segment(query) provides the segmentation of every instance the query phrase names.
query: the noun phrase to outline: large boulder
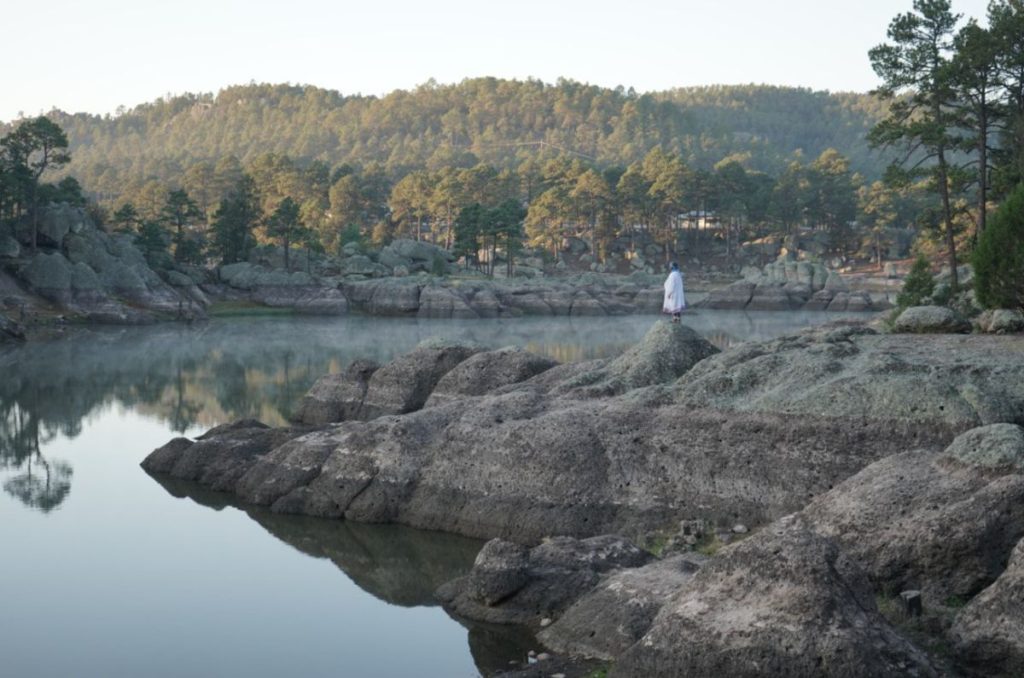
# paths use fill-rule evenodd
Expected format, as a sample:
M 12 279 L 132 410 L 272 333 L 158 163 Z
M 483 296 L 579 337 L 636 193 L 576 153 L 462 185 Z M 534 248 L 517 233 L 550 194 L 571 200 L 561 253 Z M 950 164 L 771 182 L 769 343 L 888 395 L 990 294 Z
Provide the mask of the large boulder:
M 641 567 L 621 569 L 609 575 L 571 606 L 554 623 L 539 634 L 538 639 L 553 650 L 571 655 L 613 660 L 642 638 L 646 634 L 662 606 L 686 585 L 707 558 L 695 553 L 687 553 L 655 561 Z
M 32 291 L 49 300 L 63 306 L 69 305 L 72 301 L 71 292 L 72 266 L 66 258 L 58 253 L 51 253 L 39 252 L 32 257 L 26 265 L 19 270 L 18 274 L 28 285 Z
M 920 427 L 911 440 L 918 440 L 918 446 L 934 448 L 935 441 L 948 441 L 956 434 L 983 424 L 1024 421 L 1024 381 L 1024 364 L 1014 356 L 1013 338 L 948 335 L 915 336 L 879 334 L 864 326 L 827 325 L 766 342 L 743 344 L 700 363 L 678 380 L 678 402 L 694 407 L 710 407 L 737 412 L 786 412 L 795 416 L 861 420 L 864 430 L 885 421 L 893 432 Z
M 325 375 L 317 380 L 311 388 L 303 397 L 295 416 L 297 422 L 308 425 L 319 426 L 337 422 L 362 418 L 362 406 L 368 389 L 370 377 L 379 369 L 379 365 L 371 361 L 357 360 L 350 364 L 343 372 Z
M 983 312 L 974 322 L 981 332 L 996 334 L 1007 334 L 1024 332 L 1024 315 L 1019 310 L 1007 309 L 996 309 Z
M 963 333 L 971 331 L 971 324 L 950 308 L 941 306 L 919 306 L 907 308 L 895 320 L 893 328 L 896 332 L 921 334 L 926 333 Z
M 479 315 L 469 304 L 461 292 L 451 288 L 438 285 L 428 285 L 423 287 L 419 295 L 417 316 L 423 318 L 475 318 Z
M 40 208 L 38 222 L 38 244 L 53 247 L 61 247 L 66 236 L 70 233 L 78 233 L 86 229 L 94 228 L 91 220 L 82 208 L 73 206 L 66 203 L 54 203 Z
M 863 572 L 831 540 L 817 535 L 800 516 L 791 516 L 770 525 L 748 539 L 727 548 L 703 566 L 659 612 L 649 631 L 618 660 L 611 673 L 616 676 L 665 675 L 724 676 L 755 676 L 772 675 L 798 677 L 938 675 L 924 654 L 898 634 L 877 610 L 874 595 Z
M 951 633 L 958 661 L 974 676 L 987 676 L 1018 677 L 1024 675 L 1024 580 L 1024 539 L 1015 548 L 1004 573 L 989 587 L 969 602 L 956 617 Z
M 958 436 L 943 452 L 910 451 L 877 461 L 810 504 L 803 513 L 818 532 L 836 539 L 846 553 L 864 569 L 877 587 L 893 595 L 908 589 L 921 590 L 925 606 L 943 605 L 951 598 L 969 599 L 998 577 L 1014 545 L 1024 536 L 1024 428 L 1011 424 L 996 424 L 973 429 Z
M 25 341 L 25 332 L 22 326 L 5 315 L 0 312 L 0 342 L 11 341 Z
M 657 322 L 641 341 L 610 362 L 566 382 L 564 388 L 590 397 L 620 394 L 633 389 L 671 382 L 679 378 L 702 360 L 719 352 L 717 348 L 685 324 L 662 320 Z
M 557 365 L 558 361 L 534 354 L 517 347 L 509 347 L 497 350 L 482 352 L 468 358 L 444 375 L 433 390 L 427 402 L 428 406 L 449 402 L 469 396 L 478 396 L 512 384 L 516 384 L 531 378 Z
M 751 301 L 756 287 L 755 283 L 744 280 L 733 283 L 724 288 L 712 291 L 703 305 L 712 309 L 745 309 Z
M 288 428 L 271 428 L 255 420 L 243 420 L 216 427 L 193 441 L 185 438 L 176 438 L 147 456 L 141 465 L 147 472 L 167 474 L 180 479 L 196 481 L 215 490 L 233 490 L 237 481 L 264 455 L 299 434 L 299 430 Z
M 531 549 L 499 540 L 492 540 L 482 549 L 470 573 L 443 586 L 438 591 L 438 597 L 447 608 L 459 616 L 492 623 L 516 624 L 539 626 L 542 620 L 557 617 L 574 602 L 597 584 L 602 574 L 615 569 L 637 567 L 650 561 L 653 556 L 620 537 L 605 535 L 582 540 L 565 537 L 553 538 Z
M 383 415 L 408 413 L 422 408 L 440 379 L 466 359 L 480 351 L 478 347 L 428 340 L 409 353 L 402 356 L 376 371 L 371 375 L 361 410 L 363 418 L 370 419 Z

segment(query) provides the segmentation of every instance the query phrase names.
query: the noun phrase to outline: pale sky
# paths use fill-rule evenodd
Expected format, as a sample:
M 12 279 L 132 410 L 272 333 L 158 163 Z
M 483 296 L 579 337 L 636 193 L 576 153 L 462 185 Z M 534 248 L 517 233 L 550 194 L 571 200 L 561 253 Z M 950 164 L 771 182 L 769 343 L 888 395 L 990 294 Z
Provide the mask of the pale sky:
M 604 86 L 633 86 L 639 92 L 702 84 L 766 83 L 842 91 L 867 91 L 878 84 L 865 53 L 882 40 L 891 17 L 910 8 L 912 0 L 731 0 L 521 0 L 497 3 L 480 0 L 287 0 L 180 0 L 159 3 L 143 0 L 0 0 L 4 50 L 9 68 L 0 69 L 0 121 L 57 108 L 72 112 L 108 113 L 171 93 L 216 91 L 225 86 L 252 81 L 306 83 L 354 94 L 382 94 L 397 88 L 409 89 L 432 78 L 443 84 L 484 75 L 512 78 L 536 77 L 551 83 L 560 76 Z M 987 0 L 954 0 L 954 11 L 983 19 Z

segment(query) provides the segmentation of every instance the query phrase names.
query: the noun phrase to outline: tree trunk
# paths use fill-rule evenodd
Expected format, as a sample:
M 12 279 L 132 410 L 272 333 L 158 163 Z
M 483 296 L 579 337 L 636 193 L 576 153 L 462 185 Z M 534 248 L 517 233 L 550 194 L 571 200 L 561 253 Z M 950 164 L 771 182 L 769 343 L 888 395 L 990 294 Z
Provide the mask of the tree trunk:
M 940 147 L 938 154 L 940 189 L 943 206 L 945 225 L 945 236 L 948 264 L 950 268 L 950 287 L 952 292 L 956 293 L 958 289 L 958 279 L 956 249 L 949 192 L 947 164 L 945 159 L 944 150 Z
M 979 113 L 979 138 L 978 142 L 979 162 L 979 218 L 974 239 L 976 243 L 978 238 L 985 231 L 987 218 L 987 191 L 988 187 L 987 166 L 987 129 L 988 121 L 987 116 L 986 103 L 983 96 Z

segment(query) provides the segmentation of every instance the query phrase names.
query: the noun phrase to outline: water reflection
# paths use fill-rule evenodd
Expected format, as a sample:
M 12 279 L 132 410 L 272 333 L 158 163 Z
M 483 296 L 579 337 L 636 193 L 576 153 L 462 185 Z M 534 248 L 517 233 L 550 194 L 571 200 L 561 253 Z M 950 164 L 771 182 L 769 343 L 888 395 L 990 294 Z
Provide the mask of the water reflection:
M 637 341 L 657 319 L 652 316 L 605 318 L 534 318 L 486 321 L 421 321 L 413 319 L 345 318 L 341 319 L 263 318 L 221 320 L 189 327 L 169 324 L 154 327 L 82 329 L 62 338 L 0 349 L 0 480 L 7 491 L 31 507 L 49 511 L 60 505 L 70 490 L 71 468 L 67 463 L 46 458 L 45 444 L 58 434 L 71 439 L 79 435 L 86 417 L 107 407 L 122 407 L 159 420 L 176 432 L 209 427 L 242 417 L 259 419 L 270 425 L 282 425 L 303 394 L 321 374 L 339 371 L 356 358 L 386 361 L 429 337 L 441 336 L 493 347 L 518 345 L 564 362 L 615 355 Z M 686 322 L 722 348 L 743 340 L 770 338 L 799 327 L 830 319 L 826 314 L 714 312 L 703 311 L 686 316 Z
M 308 556 L 330 560 L 358 587 L 382 601 L 404 607 L 437 606 L 434 592 L 440 585 L 469 571 L 483 541 L 445 533 L 429 532 L 392 524 L 378 525 L 300 516 L 274 514 L 266 508 L 240 504 L 230 495 L 205 489 L 195 483 L 154 475 L 154 479 L 172 496 L 185 498 L 218 511 L 230 507 L 244 512 L 276 538 Z M 457 619 L 467 629 L 470 651 L 478 669 L 485 677 L 507 668 L 512 660 L 523 661 L 529 650 L 538 646 L 529 630 L 515 627 L 491 625 Z

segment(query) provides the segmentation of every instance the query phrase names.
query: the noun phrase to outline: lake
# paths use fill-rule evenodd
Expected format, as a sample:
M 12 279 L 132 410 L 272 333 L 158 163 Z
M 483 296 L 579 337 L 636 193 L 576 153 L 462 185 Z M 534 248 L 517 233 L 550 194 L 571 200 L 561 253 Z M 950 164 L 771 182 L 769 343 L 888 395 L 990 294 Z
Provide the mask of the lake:
M 274 514 L 192 485 L 148 476 L 138 465 L 148 453 L 176 435 L 195 436 L 212 426 L 246 416 L 281 425 L 316 378 L 362 357 L 385 361 L 430 337 L 458 338 L 493 347 L 518 345 L 565 362 L 614 355 L 638 340 L 657 319 L 651 315 L 604 318 L 531 318 L 510 320 L 436 321 L 350 317 L 338 319 L 279 317 L 221 319 L 195 325 L 76 329 L 59 338 L 0 350 L 0 675 L 13 677 L 224 676 L 474 676 L 491 674 L 539 646 L 522 630 L 459 622 L 435 605 L 431 594 L 439 584 L 467 572 L 483 542 L 396 526 L 369 525 Z M 836 317 L 821 313 L 756 313 L 700 311 L 684 320 L 721 348 L 749 339 L 765 339 Z

